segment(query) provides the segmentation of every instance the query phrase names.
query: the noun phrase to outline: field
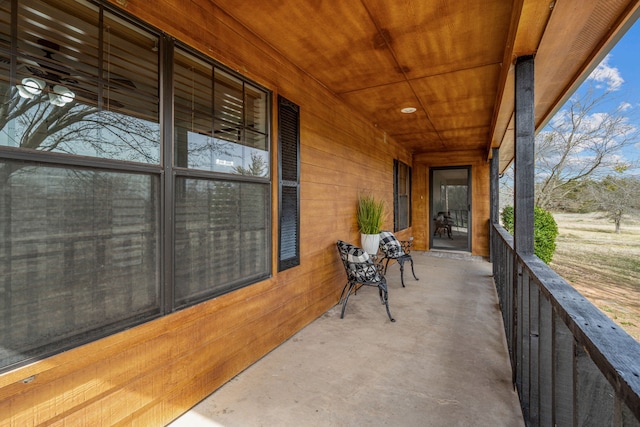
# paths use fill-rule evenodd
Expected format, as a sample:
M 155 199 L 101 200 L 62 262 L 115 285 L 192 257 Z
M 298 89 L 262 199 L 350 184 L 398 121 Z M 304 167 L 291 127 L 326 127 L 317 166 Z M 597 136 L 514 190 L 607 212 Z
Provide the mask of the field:
M 598 214 L 577 214 L 553 213 L 559 229 L 556 252 L 551 263 L 552 268 L 606 314 L 636 339 L 640 341 L 640 218 L 623 218 L 620 235 L 615 233 L 614 224 Z

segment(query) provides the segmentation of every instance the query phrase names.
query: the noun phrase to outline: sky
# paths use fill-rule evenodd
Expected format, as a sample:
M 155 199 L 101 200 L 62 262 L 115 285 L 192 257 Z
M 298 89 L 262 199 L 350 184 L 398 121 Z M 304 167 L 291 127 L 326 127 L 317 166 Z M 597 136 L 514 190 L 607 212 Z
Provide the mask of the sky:
M 617 43 L 576 92 L 584 91 L 590 85 L 602 90 L 608 89 L 612 91 L 609 103 L 603 104 L 603 108 L 615 108 L 619 105 L 624 105 L 625 111 L 628 115 L 628 121 L 640 130 L 640 55 L 636 52 L 640 52 L 640 20 L 635 23 Z M 627 160 L 640 162 L 640 140 L 634 145 L 629 147 L 621 153 L 622 157 Z

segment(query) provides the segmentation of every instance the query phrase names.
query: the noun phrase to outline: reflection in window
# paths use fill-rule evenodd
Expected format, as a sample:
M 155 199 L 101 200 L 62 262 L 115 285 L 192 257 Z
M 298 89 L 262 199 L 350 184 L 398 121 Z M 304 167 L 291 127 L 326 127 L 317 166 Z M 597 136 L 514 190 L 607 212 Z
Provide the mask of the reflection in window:
M 3 366 L 18 362 L 28 356 L 49 351 L 51 346 L 68 345 L 82 339 L 91 331 L 116 329 L 137 318 L 158 313 L 160 301 L 159 276 L 157 269 L 158 249 L 158 221 L 159 179 L 155 176 L 42 166 L 32 162 L 0 161 L 0 295 L 3 305 L 0 311 L 3 320 L 0 324 L 0 360 Z
M 176 284 L 175 295 L 177 308 L 187 303 L 220 294 L 243 285 L 267 277 L 270 271 L 269 230 L 269 184 L 183 178 L 177 179 L 176 225 Z
M 265 91 L 249 84 L 215 67 L 209 62 L 183 51 L 176 49 L 174 70 L 175 98 L 175 126 L 176 166 L 233 174 L 269 177 L 269 164 L 267 130 L 267 95 Z
M 12 57 L 9 50 L 0 44 L 0 93 L 11 93 L 12 101 L 6 104 L 11 108 L 0 122 L 0 145 L 36 150 L 155 164 L 160 162 L 158 64 L 158 37 L 108 13 L 103 13 L 103 27 L 98 26 L 100 11 L 97 6 L 83 0 L 70 1 L 42 2 L 38 1 L 18 2 L 18 47 L 16 56 Z M 9 65 L 13 59 L 16 64 L 16 80 L 9 79 Z M 0 9 L 0 21 L 10 22 L 9 10 Z

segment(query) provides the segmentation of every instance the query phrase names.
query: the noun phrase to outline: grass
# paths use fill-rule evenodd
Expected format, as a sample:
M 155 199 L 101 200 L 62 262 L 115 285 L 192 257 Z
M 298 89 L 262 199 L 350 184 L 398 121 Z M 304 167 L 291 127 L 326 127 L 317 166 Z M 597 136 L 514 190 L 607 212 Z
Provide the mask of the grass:
M 359 196 L 357 210 L 357 219 L 360 232 L 364 234 L 378 234 L 381 230 L 384 220 L 385 205 L 383 199 L 378 199 L 371 194 L 363 194 Z
M 550 265 L 559 274 L 626 331 L 640 342 L 640 275 L 640 218 L 627 218 L 623 220 L 620 234 L 615 233 L 614 224 L 596 214 L 575 214 L 557 213 L 553 215 L 558 224 L 559 232 L 556 252 Z

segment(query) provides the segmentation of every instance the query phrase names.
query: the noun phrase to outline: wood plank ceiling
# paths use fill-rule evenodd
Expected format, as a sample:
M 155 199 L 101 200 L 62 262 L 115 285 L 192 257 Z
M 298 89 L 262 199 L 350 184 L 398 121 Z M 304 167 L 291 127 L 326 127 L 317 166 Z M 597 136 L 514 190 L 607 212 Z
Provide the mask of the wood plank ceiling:
M 416 154 L 444 151 L 475 150 L 488 158 L 492 147 L 500 147 L 501 168 L 506 167 L 513 157 L 513 62 L 517 56 L 536 54 L 536 124 L 539 128 L 603 56 L 604 52 L 636 18 L 639 0 L 430 0 L 398 0 L 309 1 L 259 0 L 252 1 L 214 0 L 217 5 L 380 128 L 389 136 Z M 418 110 L 412 114 L 402 114 L 400 109 L 412 106 Z

